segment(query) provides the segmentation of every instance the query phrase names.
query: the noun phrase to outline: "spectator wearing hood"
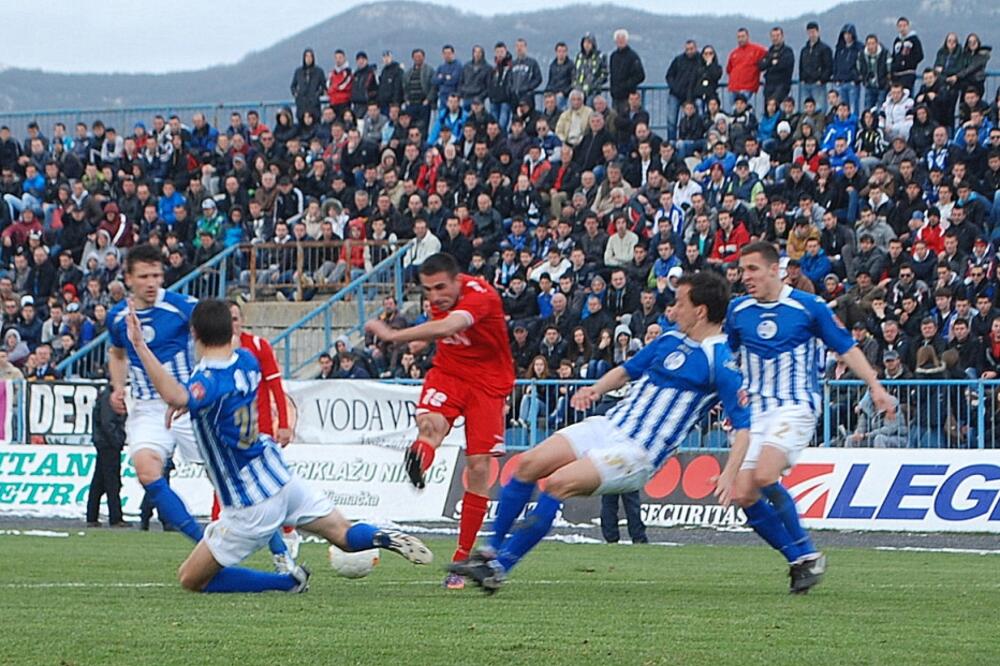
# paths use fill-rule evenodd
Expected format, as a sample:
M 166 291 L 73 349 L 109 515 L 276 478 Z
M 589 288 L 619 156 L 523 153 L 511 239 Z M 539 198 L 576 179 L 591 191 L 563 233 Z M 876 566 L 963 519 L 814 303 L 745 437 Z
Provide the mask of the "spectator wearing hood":
M 27 344 L 22 340 L 21 335 L 17 328 L 7 328 L 7 330 L 4 334 L 4 349 L 7 354 L 7 358 L 8 362 L 18 368 L 22 368 L 30 353 L 30 351 Z
M 860 111 L 860 83 L 862 79 L 859 67 L 859 59 L 864 47 L 859 41 L 855 25 L 850 22 L 841 27 L 833 57 L 831 76 L 834 88 L 838 93 L 840 101 L 847 103 L 851 112 L 857 115 Z
M 614 331 L 614 338 L 613 365 L 617 367 L 632 358 L 642 347 L 642 342 L 634 337 L 631 330 L 627 324 L 619 324 Z
M 574 60 L 574 87 L 583 92 L 586 101 L 590 101 L 595 95 L 599 94 L 607 81 L 608 71 L 606 57 L 599 51 L 595 35 L 587 33 L 581 38 L 580 49 Z
M 613 102 L 614 110 L 621 116 L 628 116 L 628 99 L 630 94 L 638 90 L 638 86 L 645 80 L 645 73 L 640 56 L 629 45 L 629 34 L 627 30 L 617 29 L 614 34 L 616 49 L 609 58 L 609 69 L 610 95 Z
M 302 124 L 304 112 L 309 111 L 315 119 L 320 117 L 320 98 L 326 90 L 326 76 L 323 70 L 316 63 L 315 54 L 312 48 L 305 48 L 302 57 L 302 64 L 295 71 L 290 86 L 290 90 L 295 102 L 297 122 Z

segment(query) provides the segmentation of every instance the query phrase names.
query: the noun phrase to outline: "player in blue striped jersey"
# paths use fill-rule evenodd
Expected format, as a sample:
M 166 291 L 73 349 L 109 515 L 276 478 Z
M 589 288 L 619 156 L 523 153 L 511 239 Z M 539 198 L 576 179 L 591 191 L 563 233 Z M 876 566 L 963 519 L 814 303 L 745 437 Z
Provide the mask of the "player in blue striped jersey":
M 110 344 L 109 365 L 112 388 L 111 404 L 115 411 L 126 415 L 126 439 L 136 475 L 164 522 L 170 524 L 196 542 L 202 538 L 202 528 L 189 512 L 181 499 L 170 487 L 162 474 L 166 462 L 178 451 L 186 462 L 201 462 L 190 423 L 186 416 L 176 420 L 171 430 L 166 428 L 166 407 L 152 384 L 127 336 L 127 303 L 123 301 L 114 307 L 108 315 Z M 160 250 L 149 245 L 131 247 L 126 259 L 125 276 L 146 343 L 159 362 L 163 363 L 172 377 L 181 383 L 188 380 L 192 368 L 189 318 L 197 302 L 191 297 L 164 291 L 163 286 L 163 258 Z
M 450 571 L 471 579 L 489 593 L 499 588 L 510 569 L 547 534 L 564 500 L 572 496 L 629 492 L 641 489 L 720 399 L 735 431 L 731 455 L 716 482 L 715 494 L 723 505 L 728 505 L 732 488 L 749 442 L 750 411 L 738 401 L 742 378 L 731 356 L 721 325 L 730 293 L 722 277 L 708 271 L 684 276 L 679 281 L 674 315 L 679 330 L 666 333 L 650 343 L 624 365 L 605 374 L 594 385 L 577 390 L 572 401 L 574 409 L 587 410 L 607 392 L 635 381 L 628 395 L 604 416 L 595 416 L 561 430 L 524 454 L 513 477 L 501 492 L 492 540 L 466 561 L 453 564 Z M 512 526 L 531 498 L 538 479 L 549 477 L 533 511 L 511 532 Z
M 209 524 L 201 540 L 178 571 L 182 586 L 192 591 L 219 592 L 306 591 L 309 571 L 297 565 L 288 573 L 268 573 L 235 566 L 267 543 L 285 523 L 319 534 L 346 552 L 385 547 L 420 565 L 430 563 L 433 554 L 417 539 L 394 530 L 383 530 L 364 523 L 350 524 L 332 505 L 327 496 L 309 487 L 287 467 L 277 444 L 268 436 L 258 434 L 256 409 L 261 370 L 254 356 L 242 348 L 234 351 L 232 322 L 228 303 L 210 298 L 199 302 L 189 317 L 199 362 L 189 380 L 182 382 L 148 347 L 143 324 L 132 304 L 126 316 L 127 336 L 152 387 L 170 407 L 168 418 L 187 410 L 194 427 L 195 438 L 210 479 L 223 505 L 219 520 Z
M 822 401 L 820 378 L 828 348 L 834 351 L 858 377 L 868 384 L 875 407 L 893 419 L 894 401 L 877 380 L 876 374 L 845 328 L 836 319 L 820 297 L 784 286 L 779 274 L 779 259 L 774 247 L 763 241 L 743 247 L 739 261 L 748 295 L 732 300 L 726 318 L 725 329 L 729 343 L 738 357 L 751 412 L 750 446 L 737 478 L 734 495 L 744 509 L 749 525 L 769 544 L 785 556 L 790 565 L 791 593 L 804 593 L 820 581 L 827 565 L 824 556 L 816 549 L 800 522 L 794 500 L 779 480 L 791 468 L 814 435 Z

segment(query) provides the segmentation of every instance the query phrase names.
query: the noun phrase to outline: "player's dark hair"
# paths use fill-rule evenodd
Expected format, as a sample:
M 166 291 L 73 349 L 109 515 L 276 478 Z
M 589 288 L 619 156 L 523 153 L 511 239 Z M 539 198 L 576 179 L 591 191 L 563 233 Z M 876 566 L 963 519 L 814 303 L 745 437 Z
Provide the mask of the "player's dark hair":
M 231 344 L 233 333 L 230 306 L 226 301 L 215 299 L 203 299 L 195 306 L 190 319 L 192 329 L 197 340 L 207 347 L 218 347 Z
M 457 276 L 460 271 L 459 266 L 456 260 L 452 255 L 445 253 L 436 253 L 427 258 L 421 265 L 418 271 L 420 275 L 428 276 L 443 272 L 446 272 L 449 276 L 453 277 Z
M 706 306 L 708 321 L 714 324 L 719 324 L 723 322 L 730 298 L 730 290 L 727 282 L 719 274 L 709 271 L 702 271 L 695 273 L 684 273 L 678 280 L 677 286 L 687 285 L 689 289 L 689 298 L 694 306 Z
M 770 243 L 763 241 L 759 241 L 750 243 L 743 247 L 740 253 L 741 256 L 747 256 L 751 254 L 760 254 L 761 256 L 768 265 L 779 264 L 779 256 L 777 250 Z
M 149 263 L 162 265 L 163 261 L 162 253 L 160 249 L 148 244 L 141 244 L 130 249 L 126 257 L 126 273 L 132 273 L 136 264 L 141 263 Z

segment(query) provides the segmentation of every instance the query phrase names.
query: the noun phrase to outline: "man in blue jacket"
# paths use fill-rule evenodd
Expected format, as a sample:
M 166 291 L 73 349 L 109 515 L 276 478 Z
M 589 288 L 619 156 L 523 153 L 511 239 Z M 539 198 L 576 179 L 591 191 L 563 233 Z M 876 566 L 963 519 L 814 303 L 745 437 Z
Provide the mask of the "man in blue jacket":
M 438 92 L 439 98 L 438 102 L 439 108 L 443 108 L 446 104 L 449 96 L 458 93 L 462 75 L 462 63 L 455 58 L 454 47 L 449 44 L 442 48 L 443 63 L 438 67 L 432 80 Z
M 825 287 L 824 278 L 832 272 L 832 264 L 822 248 L 819 238 L 809 238 L 806 242 L 806 251 L 799 261 L 803 274 L 812 282 L 817 293 L 823 293 Z

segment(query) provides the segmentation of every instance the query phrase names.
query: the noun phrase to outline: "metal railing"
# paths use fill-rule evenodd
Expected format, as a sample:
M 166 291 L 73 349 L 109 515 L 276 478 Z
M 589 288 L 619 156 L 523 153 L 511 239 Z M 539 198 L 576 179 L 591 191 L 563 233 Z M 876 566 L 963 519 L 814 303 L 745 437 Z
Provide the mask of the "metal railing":
M 856 448 L 1000 448 L 1000 380 L 919 380 L 887 381 L 883 384 L 902 403 L 895 425 L 870 412 L 870 402 L 864 399 L 868 389 L 860 380 L 829 380 L 823 382 L 824 408 L 811 445 Z M 593 385 L 594 380 L 534 380 L 518 379 L 508 406 L 505 438 L 509 449 L 518 450 L 529 448 L 539 443 L 559 429 L 592 415 L 605 413 L 626 395 L 625 389 L 606 395 L 593 409 L 583 412 L 573 409 L 568 402 L 579 386 Z M 729 434 L 720 411 L 714 409 L 686 437 L 680 448 L 689 451 L 719 451 L 729 449 Z M 419 384 L 421 380 L 389 379 L 393 383 Z M 856 433 L 862 435 L 854 440 L 849 437 Z
M 36 120 L 46 133 L 57 122 L 63 122 L 71 135 L 76 122 L 85 122 L 89 126 L 98 118 L 107 126 L 113 126 L 121 133 L 129 133 L 136 122 L 144 122 L 148 127 L 154 116 L 158 114 L 168 118 L 175 113 L 184 121 L 197 112 L 202 113 L 221 132 L 225 132 L 231 112 L 240 112 L 244 118 L 248 110 L 256 110 L 265 124 L 272 125 L 278 111 L 283 107 L 295 108 L 293 100 L 274 100 L 200 103 L 69 109 L 50 109 L 0 112 L 0 124 L 8 125 L 18 137 L 16 129 Z M 666 119 L 668 104 L 669 87 L 664 83 L 648 83 L 639 86 L 645 110 L 650 114 L 650 128 L 657 133 L 667 129 Z M 986 71 L 984 100 L 993 100 L 1000 79 L 1000 71 Z M 801 102 L 798 79 L 793 79 L 790 95 Z M 751 101 L 759 114 L 763 108 L 761 91 Z M 727 81 L 720 81 L 718 88 L 721 97 L 725 97 Z M 536 96 L 536 108 L 541 108 L 542 96 L 540 91 Z
M 366 273 L 357 275 L 349 284 L 288 327 L 270 341 L 281 363 L 286 377 L 292 377 L 317 360 L 322 353 L 330 351 L 337 337 L 343 335 L 349 338 L 358 333 L 369 318 L 379 315 L 382 311 L 381 300 L 387 296 L 393 296 L 401 305 L 404 295 L 404 256 L 412 244 L 408 243 L 401 246 Z M 355 302 L 357 310 L 357 322 L 335 321 L 338 304 Z
M 349 240 L 342 241 L 290 241 L 286 243 L 267 242 L 242 245 L 237 263 L 240 268 L 240 283 L 247 291 L 251 300 L 256 300 L 259 295 L 279 295 L 286 300 L 309 301 L 319 294 L 329 294 L 340 290 L 365 273 L 365 265 L 372 263 L 376 264 L 396 251 L 406 241 L 368 240 Z M 363 255 L 355 258 L 356 250 L 363 250 Z
M 166 290 L 191 296 L 195 298 L 226 298 L 229 288 L 233 283 L 235 267 L 234 261 L 240 246 L 231 246 L 171 285 Z M 105 331 L 58 364 L 57 368 L 66 378 L 79 377 L 93 377 L 107 360 L 107 348 L 109 341 L 109 333 Z

